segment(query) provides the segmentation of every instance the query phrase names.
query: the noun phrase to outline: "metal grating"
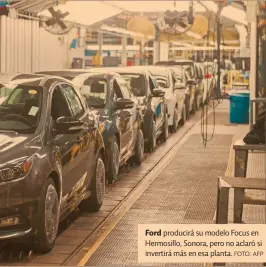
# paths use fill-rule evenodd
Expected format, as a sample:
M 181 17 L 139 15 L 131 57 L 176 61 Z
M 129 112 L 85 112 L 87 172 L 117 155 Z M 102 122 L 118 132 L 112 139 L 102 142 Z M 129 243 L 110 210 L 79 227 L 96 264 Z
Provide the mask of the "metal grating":
M 201 135 L 196 134 L 190 137 L 174 158 L 162 172 L 158 176 L 145 192 L 132 206 L 88 261 L 86 266 L 102 266 L 106 265 L 111 266 L 121 265 L 126 266 L 205 266 L 197 263 L 191 264 L 186 263 L 182 264 L 139 264 L 137 252 L 137 234 L 138 224 L 147 223 L 166 223 L 170 224 L 187 223 L 213 223 L 213 218 L 215 211 L 216 195 L 217 185 L 216 187 L 217 177 L 225 173 L 227 166 L 227 162 L 232 141 L 234 135 L 215 135 L 208 148 L 208 153 L 200 153 L 204 149 L 201 143 Z
M 215 117 L 215 124 L 222 125 L 223 125 L 230 126 L 228 125 L 234 126 L 232 125 L 236 126 L 238 124 L 230 124 L 229 118 L 229 114 L 226 112 L 213 112 L 207 117 L 208 125 L 210 125 L 214 124 L 214 115 Z

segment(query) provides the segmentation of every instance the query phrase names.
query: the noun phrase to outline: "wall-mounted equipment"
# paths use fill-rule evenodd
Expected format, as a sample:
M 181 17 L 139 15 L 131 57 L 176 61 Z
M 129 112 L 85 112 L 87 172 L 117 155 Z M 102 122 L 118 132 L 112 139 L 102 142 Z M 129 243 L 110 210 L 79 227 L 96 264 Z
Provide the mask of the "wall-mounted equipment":
M 157 25 L 159 29 L 161 32 L 175 35 L 178 34 L 182 34 L 190 29 L 194 22 L 194 18 L 193 1 L 190 1 L 189 10 L 187 11 L 178 11 L 176 10 L 172 11 L 168 10 L 161 16 L 157 19 Z
M 75 23 L 67 23 L 63 21 L 64 18 L 69 15 L 69 12 L 62 13 L 60 10 L 55 11 L 52 7 L 48 9 L 52 16 L 51 18 L 47 19 L 42 18 L 41 21 L 41 25 L 44 29 L 53 34 L 62 35 L 68 33 L 75 25 Z

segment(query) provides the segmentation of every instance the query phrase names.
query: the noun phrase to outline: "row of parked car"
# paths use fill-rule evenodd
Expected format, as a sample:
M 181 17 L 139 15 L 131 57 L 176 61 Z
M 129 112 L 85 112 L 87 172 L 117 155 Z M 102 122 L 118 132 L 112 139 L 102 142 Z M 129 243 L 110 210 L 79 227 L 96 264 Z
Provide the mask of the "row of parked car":
M 0 239 L 21 238 L 29 236 L 34 245 L 34 250 L 45 253 L 51 250 L 54 245 L 59 223 L 77 207 L 84 211 L 98 211 L 102 205 L 106 182 L 111 183 L 118 179 L 119 167 L 125 163 L 131 161 L 138 165 L 143 161 L 145 150 L 152 152 L 156 147 L 157 140 L 166 141 L 170 132 L 174 132 L 204 103 L 212 87 L 204 89 L 204 83 L 212 77 L 209 73 L 200 75 L 197 67 L 193 61 L 174 62 L 158 62 L 159 66 L 149 66 L 106 68 L 94 68 L 86 70 L 68 70 L 46 71 L 30 74 L 1 74 L 0 79 L 1 86 L 0 119 L 0 181 L 1 185 L 0 228 Z

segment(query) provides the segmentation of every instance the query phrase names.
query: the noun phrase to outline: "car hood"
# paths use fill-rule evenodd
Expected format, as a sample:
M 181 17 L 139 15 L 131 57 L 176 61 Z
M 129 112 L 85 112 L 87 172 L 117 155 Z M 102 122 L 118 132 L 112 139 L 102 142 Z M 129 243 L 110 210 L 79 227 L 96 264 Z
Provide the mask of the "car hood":
M 0 165 L 3 164 L 13 161 L 20 158 L 32 156 L 34 153 L 41 149 L 41 142 L 40 137 L 33 135 L 24 135 L 9 133 L 8 134 L 4 133 L 0 133 Z

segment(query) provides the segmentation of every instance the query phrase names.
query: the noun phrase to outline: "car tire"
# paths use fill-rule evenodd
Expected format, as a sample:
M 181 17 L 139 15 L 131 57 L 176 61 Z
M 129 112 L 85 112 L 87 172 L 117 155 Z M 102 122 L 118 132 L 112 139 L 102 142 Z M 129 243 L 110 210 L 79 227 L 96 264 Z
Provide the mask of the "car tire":
M 178 109 L 176 108 L 174 109 L 173 124 L 171 128 L 171 132 L 173 133 L 176 133 L 178 128 Z
M 48 178 L 44 183 L 40 194 L 39 207 L 39 213 L 36 233 L 34 237 L 33 246 L 33 251 L 41 253 L 47 253 L 51 251 L 54 246 L 58 230 L 59 220 L 60 214 L 59 199 L 55 184 L 52 178 Z
M 186 112 L 186 107 L 184 107 L 182 113 L 182 117 L 180 121 L 180 126 L 183 126 L 185 123 L 187 119 Z
M 109 150 L 108 165 L 107 179 L 109 184 L 110 184 L 114 183 L 112 182 L 118 180 L 119 165 L 120 157 L 120 152 L 117 138 L 115 136 L 111 146 Z
M 105 168 L 103 159 L 101 155 L 98 155 L 96 162 L 96 163 L 92 180 L 89 189 L 91 193 L 90 197 L 82 201 L 79 206 L 80 210 L 86 212 L 95 212 L 99 211 L 102 205 L 105 191 L 105 182 L 106 184 L 105 177 Z
M 149 134 L 150 138 L 149 139 L 147 148 L 149 152 L 153 152 L 155 150 L 156 146 L 156 125 L 154 120 L 153 119 L 151 123 L 150 136 Z
M 202 96 L 199 97 L 198 95 L 197 104 L 197 108 L 198 110 L 201 106 L 202 108 Z
M 162 137 L 162 141 L 165 142 L 166 142 L 167 138 L 168 140 L 169 135 L 169 131 L 168 118 L 168 114 L 169 113 L 165 112 L 164 119 L 164 123 Z
M 144 157 L 144 137 L 143 133 L 141 129 L 139 129 L 138 131 L 137 142 L 136 140 L 135 154 L 133 158 L 133 162 L 137 165 L 141 165 L 142 162 Z

